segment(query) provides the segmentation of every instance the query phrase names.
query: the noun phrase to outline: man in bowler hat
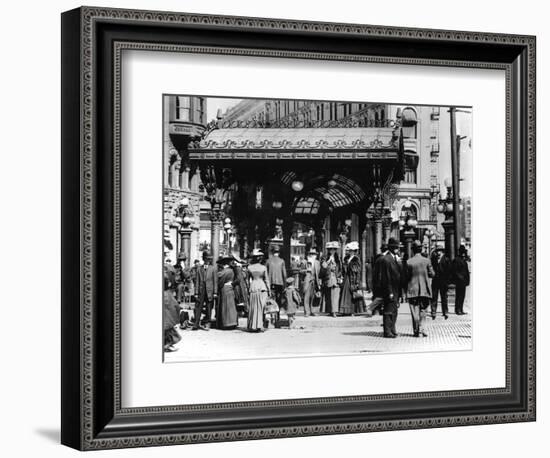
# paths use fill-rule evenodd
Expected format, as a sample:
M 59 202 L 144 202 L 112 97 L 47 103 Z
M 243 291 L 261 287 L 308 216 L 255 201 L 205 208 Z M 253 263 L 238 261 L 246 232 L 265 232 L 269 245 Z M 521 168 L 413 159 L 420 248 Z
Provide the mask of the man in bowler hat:
M 455 313 L 458 315 L 462 315 L 466 314 L 463 309 L 466 288 L 470 283 L 470 274 L 467 259 L 467 248 L 462 244 L 459 248 L 458 256 L 453 260 L 453 278 L 456 286 L 455 299 Z
M 448 318 L 448 287 L 450 282 L 452 271 L 452 264 L 448 257 L 445 254 L 445 250 L 443 245 L 437 245 L 435 252 L 432 256 L 431 261 L 434 272 L 434 276 L 432 282 L 432 292 L 431 315 L 432 319 L 435 320 L 437 311 L 438 301 L 438 296 L 441 297 L 442 316 L 446 319 Z
M 398 313 L 398 300 L 400 295 L 402 278 L 401 265 L 398 259 L 399 246 L 399 242 L 393 238 L 389 238 L 388 243 L 388 251 L 376 259 L 373 270 L 373 284 L 377 293 L 383 300 L 383 326 L 385 338 L 397 338 L 396 321 Z
M 193 330 L 204 330 L 209 329 L 212 309 L 217 298 L 218 288 L 218 275 L 216 266 L 213 263 L 213 256 L 205 251 L 203 254 L 204 265 L 197 267 L 195 284 L 197 288 L 194 314 L 195 314 Z M 203 306 L 206 305 L 205 328 L 200 323 Z

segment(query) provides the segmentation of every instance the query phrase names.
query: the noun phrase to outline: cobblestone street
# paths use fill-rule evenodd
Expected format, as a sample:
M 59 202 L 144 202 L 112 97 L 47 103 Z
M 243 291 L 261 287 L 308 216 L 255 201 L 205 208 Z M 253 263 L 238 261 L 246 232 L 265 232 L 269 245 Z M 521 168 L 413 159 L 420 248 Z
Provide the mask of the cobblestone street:
M 183 339 L 176 345 L 178 351 L 165 354 L 165 362 L 173 362 L 303 356 L 368 353 L 389 353 L 470 350 L 472 345 L 471 313 L 468 297 L 465 304 L 466 315 L 458 316 L 454 314 L 453 300 L 450 296 L 449 317 L 446 321 L 439 311 L 435 321 L 428 315 L 425 326 L 428 336 L 417 338 L 413 334 L 408 303 L 401 304 L 397 324 L 398 337 L 394 339 L 383 338 L 382 325 L 382 318 L 379 314 L 369 318 L 365 316 L 343 317 L 334 318 L 329 316 L 304 317 L 301 312 L 296 318 L 294 329 L 271 327 L 263 333 L 246 333 L 246 318 L 240 318 L 238 328 L 234 330 L 191 331 L 190 329 L 179 331 Z

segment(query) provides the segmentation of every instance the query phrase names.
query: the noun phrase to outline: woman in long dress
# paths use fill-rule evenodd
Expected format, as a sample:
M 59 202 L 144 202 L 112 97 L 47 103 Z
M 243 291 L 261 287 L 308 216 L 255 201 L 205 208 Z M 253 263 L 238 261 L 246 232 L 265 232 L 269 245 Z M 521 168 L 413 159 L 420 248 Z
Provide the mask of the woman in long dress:
M 256 332 L 263 331 L 264 313 L 264 308 L 268 298 L 268 292 L 270 288 L 266 267 L 260 262 L 264 254 L 259 249 L 253 250 L 251 263 L 248 268 L 248 272 L 250 285 L 249 290 L 249 311 L 247 325 L 247 329 L 252 332 Z
M 233 258 L 226 257 L 219 260 L 219 264 L 222 266 L 222 270 L 218 272 L 219 304 L 217 308 L 216 319 L 217 329 L 233 329 L 237 326 L 238 322 L 237 310 L 235 305 L 234 284 L 235 277 L 234 272 L 230 264 Z
M 169 273 L 165 270 L 164 274 L 163 303 L 163 318 L 164 340 L 164 352 L 170 352 L 178 350 L 174 345 L 178 343 L 182 338 L 174 327 L 179 323 L 179 305 L 174 295 Z
M 337 251 L 339 247 L 339 242 L 329 242 L 327 245 L 328 252 L 326 261 L 327 267 L 326 296 L 326 304 L 327 302 L 326 312 L 335 318 L 339 310 L 339 305 L 342 277 L 342 266 Z
M 349 257 L 343 264 L 344 279 L 343 281 L 340 302 L 340 314 L 345 315 L 353 315 L 362 311 L 361 308 L 361 303 L 362 299 L 354 299 L 354 292 L 358 291 L 360 288 L 361 264 L 358 255 L 358 242 L 352 242 L 347 245 L 349 252 Z

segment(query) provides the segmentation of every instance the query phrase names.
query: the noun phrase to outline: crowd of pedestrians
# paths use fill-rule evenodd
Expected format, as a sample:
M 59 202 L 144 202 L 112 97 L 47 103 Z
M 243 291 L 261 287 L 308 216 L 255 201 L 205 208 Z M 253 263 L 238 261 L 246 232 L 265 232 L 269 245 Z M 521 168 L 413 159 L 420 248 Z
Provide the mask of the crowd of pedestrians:
M 298 310 L 302 308 L 304 317 L 314 316 L 319 313 L 335 317 L 362 314 L 370 316 L 376 311 L 383 315 L 383 335 L 387 338 L 397 337 L 396 322 L 400 304 L 407 300 L 410 309 L 414 336 L 427 336 L 424 323 L 427 312 L 435 320 L 440 297 L 442 316 L 448 318 L 448 290 L 451 283 L 456 287 L 455 314 L 465 314 L 463 307 L 466 288 L 469 284 L 468 254 L 464 246 L 460 247 L 458 257 L 452 261 L 445 255 L 443 247 L 438 246 L 429 258 L 419 240 L 412 243 L 412 256 L 408 259 L 401 255 L 399 242 L 391 237 L 372 263 L 361 264 L 358 242 L 350 242 L 345 246 L 342 260 L 340 243 L 336 241 L 326 243 L 324 254 L 310 248 L 307 257 L 293 257 L 288 269 L 276 245 L 268 258 L 260 249 L 254 249 L 247 261 L 232 255 L 222 256 L 214 262 L 212 255 L 204 251 L 201 260 L 195 260 L 192 266 L 187 265 L 186 254 L 180 253 L 174 266 L 167 256 L 164 265 L 164 351 L 174 351 L 181 337 L 176 328 L 207 331 L 213 326 L 223 331 L 237 328 L 239 315 L 247 318 L 246 330 L 250 332 L 264 332 L 271 323 L 279 325 L 282 316 L 286 316 L 286 326 L 292 328 Z M 366 298 L 372 292 L 372 301 L 367 304 Z
M 369 314 L 378 307 L 383 315 L 384 337 L 389 338 L 397 337 L 395 325 L 400 304 L 406 300 L 409 305 L 412 321 L 413 332 L 415 337 L 427 336 L 424 324 L 428 309 L 432 319 L 436 319 L 438 306 L 440 297 L 442 315 L 444 319 L 448 319 L 449 314 L 448 305 L 448 293 L 450 284 L 454 284 L 456 288 L 455 299 L 455 313 L 462 316 L 466 313 L 463 308 L 466 288 L 470 282 L 467 251 L 464 246 L 460 246 L 458 256 L 452 261 L 448 258 L 442 245 L 436 247 L 429 259 L 427 253 L 423 251 L 422 243 L 418 240 L 413 241 L 411 249 L 412 253 L 411 258 L 405 260 L 401 257 L 397 240 L 390 238 L 387 245 L 382 246 L 382 252 L 375 261 L 373 271 L 373 301 L 369 307 Z

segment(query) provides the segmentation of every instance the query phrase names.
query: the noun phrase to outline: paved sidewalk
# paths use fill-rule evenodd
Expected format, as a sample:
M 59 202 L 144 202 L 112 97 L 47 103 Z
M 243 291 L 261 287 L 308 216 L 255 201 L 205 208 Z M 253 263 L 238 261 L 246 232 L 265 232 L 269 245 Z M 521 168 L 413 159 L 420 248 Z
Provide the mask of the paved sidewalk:
M 368 318 L 364 316 L 346 317 L 315 316 L 311 317 L 297 316 L 294 329 L 283 328 L 277 329 L 271 327 L 263 333 L 250 333 L 246 331 L 246 318 L 240 318 L 238 329 L 231 330 L 192 331 L 188 329 L 180 332 L 182 339 L 177 345 L 178 351 L 165 354 L 165 362 L 241 359 L 299 356 L 308 356 L 367 353 L 389 353 L 470 350 L 472 345 L 471 332 L 472 334 L 470 307 L 465 303 L 466 315 L 458 316 L 451 312 L 447 321 L 439 313 L 435 320 L 428 316 L 426 322 L 426 330 L 428 337 L 414 337 L 408 303 L 403 303 L 400 308 L 397 323 L 398 338 L 392 339 L 383 338 L 382 325 L 382 317 L 378 315 Z M 450 311 L 455 309 L 450 304 Z

